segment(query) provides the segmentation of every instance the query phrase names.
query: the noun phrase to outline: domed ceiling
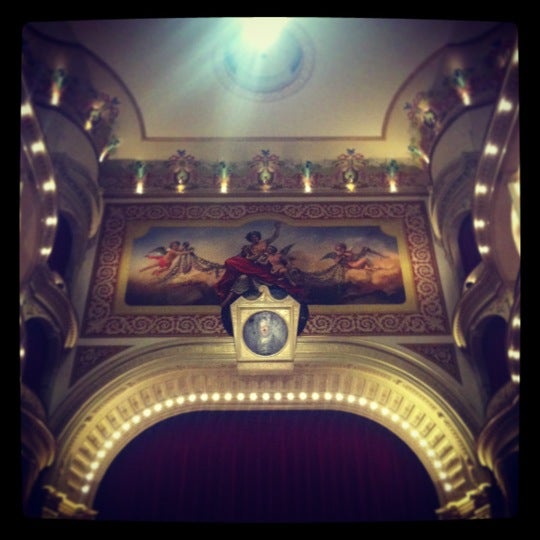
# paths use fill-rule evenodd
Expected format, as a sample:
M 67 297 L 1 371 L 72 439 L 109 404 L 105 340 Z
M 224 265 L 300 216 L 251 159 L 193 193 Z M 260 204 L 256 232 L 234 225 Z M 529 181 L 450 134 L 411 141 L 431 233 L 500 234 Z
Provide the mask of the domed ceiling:
M 403 159 L 409 155 L 410 136 L 405 106 L 418 92 L 428 89 L 440 72 L 448 68 L 449 55 L 441 52 L 481 36 L 496 26 L 496 22 L 436 20 L 337 18 L 291 18 L 280 28 L 271 27 L 272 18 L 264 18 L 265 28 L 274 42 L 258 48 L 248 40 L 245 25 L 249 18 L 202 18 L 92 20 L 30 23 L 41 34 L 65 43 L 79 44 L 92 53 L 88 66 L 101 90 L 120 99 L 120 108 L 117 135 L 121 141 L 115 154 L 118 159 L 164 159 L 181 148 L 204 159 L 246 160 L 264 148 L 285 158 L 304 160 L 331 159 L 351 148 L 372 159 Z M 254 30 L 255 37 L 263 37 L 263 30 Z

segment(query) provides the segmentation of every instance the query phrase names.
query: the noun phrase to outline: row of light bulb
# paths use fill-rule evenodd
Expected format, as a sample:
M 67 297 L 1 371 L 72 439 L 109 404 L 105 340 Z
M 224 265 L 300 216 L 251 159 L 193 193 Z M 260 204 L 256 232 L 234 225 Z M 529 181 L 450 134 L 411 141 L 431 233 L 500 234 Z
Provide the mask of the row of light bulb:
M 508 358 L 511 363 L 511 377 L 513 382 L 517 384 L 520 382 L 519 367 L 520 351 L 512 346 L 507 351 Z M 499 101 L 496 108 L 496 115 L 506 114 L 514 110 L 515 104 L 507 96 L 502 96 Z M 475 196 L 479 199 L 490 194 L 493 190 L 493 186 L 479 180 L 475 186 Z M 497 158 L 501 152 L 499 146 L 492 141 L 488 141 L 484 149 L 484 156 L 487 158 Z M 478 216 L 473 220 L 473 225 L 476 231 L 482 236 L 488 225 L 487 219 Z M 488 255 L 491 251 L 489 243 L 479 243 L 478 250 L 481 255 Z M 519 331 L 520 325 L 520 319 L 518 314 L 512 318 L 511 325 L 512 329 Z M 518 50 L 516 47 L 511 62 L 511 67 L 517 70 L 518 62 Z
M 46 177 L 37 180 L 40 184 L 42 190 L 46 196 L 55 197 L 55 193 L 57 188 L 55 180 L 52 173 L 52 166 L 46 168 L 51 169 Z M 46 147 L 44 142 L 41 137 L 29 145 L 30 151 L 35 158 L 46 156 Z M 24 102 L 21 106 L 21 121 L 30 120 L 38 123 L 33 108 L 29 102 Z M 40 253 L 44 258 L 48 258 L 52 250 L 52 242 L 55 234 L 49 235 L 49 241 L 45 242 L 40 248 Z M 54 212 L 44 217 L 44 223 L 46 227 L 53 228 L 57 226 L 58 220 L 57 216 Z M 51 205 L 44 205 L 55 207 L 55 203 Z
M 515 109 L 515 104 L 507 96 L 502 96 L 497 104 L 496 113 L 498 115 L 508 113 Z M 476 182 L 474 193 L 477 198 L 485 196 L 492 192 L 492 187 L 480 179 Z M 500 153 L 500 149 L 498 145 L 491 141 L 488 141 L 484 149 L 484 155 L 489 158 L 490 157 L 496 158 Z M 474 221 L 474 226 L 477 231 L 482 231 L 487 227 L 487 223 L 486 219 L 480 218 L 477 217 Z M 480 243 L 478 247 L 480 254 L 485 255 L 489 254 L 491 250 L 489 245 L 486 243 Z M 516 47 L 511 61 L 512 63 L 512 67 L 517 68 L 518 62 L 518 50 Z
M 146 408 L 140 414 L 136 414 L 129 420 L 124 422 L 103 444 L 100 450 L 96 453 L 95 458 L 89 465 L 89 470 L 85 476 L 86 483 L 80 488 L 83 495 L 89 492 L 96 473 L 110 449 L 121 439 L 123 434 L 149 417 L 166 409 L 171 409 L 175 406 L 187 406 L 198 403 L 217 403 L 221 402 L 254 403 L 260 402 L 269 403 L 293 402 L 320 401 L 329 402 L 346 403 L 350 405 L 357 405 L 361 408 L 367 407 L 373 412 L 389 419 L 416 441 L 421 448 L 425 451 L 438 475 L 439 480 L 443 482 L 443 489 L 448 493 L 454 488 L 448 480 L 449 474 L 444 469 L 443 464 L 429 444 L 409 422 L 379 403 L 361 396 L 349 395 L 327 392 L 322 393 L 314 392 L 310 393 L 304 392 L 265 392 L 261 393 L 253 392 L 239 392 L 235 394 L 228 392 L 222 394 L 215 392 L 213 393 L 192 393 L 186 396 L 179 396 L 174 399 L 170 398 Z

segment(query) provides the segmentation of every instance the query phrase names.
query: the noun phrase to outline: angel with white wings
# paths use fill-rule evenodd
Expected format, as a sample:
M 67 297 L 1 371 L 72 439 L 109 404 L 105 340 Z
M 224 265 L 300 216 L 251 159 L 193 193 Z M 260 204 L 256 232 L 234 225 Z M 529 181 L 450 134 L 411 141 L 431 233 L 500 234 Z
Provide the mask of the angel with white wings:
M 194 254 L 194 249 L 187 240 L 181 244 L 177 240 L 170 244 L 168 249 L 161 246 L 153 250 L 146 255 L 147 258 L 156 260 L 156 262 L 141 269 L 140 272 L 153 268 L 157 268 L 151 274 L 158 276 L 165 274 L 160 281 L 167 281 L 179 274 L 187 274 L 193 269 L 205 272 L 213 271 L 217 275 L 219 271 L 223 269 L 223 265 L 211 262 Z

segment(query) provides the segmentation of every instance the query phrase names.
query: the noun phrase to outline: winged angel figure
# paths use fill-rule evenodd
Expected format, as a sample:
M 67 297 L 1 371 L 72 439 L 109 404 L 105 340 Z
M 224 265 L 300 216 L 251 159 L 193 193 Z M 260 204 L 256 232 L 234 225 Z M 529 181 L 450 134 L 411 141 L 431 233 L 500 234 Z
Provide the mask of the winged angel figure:
M 345 274 L 347 270 L 354 269 L 370 271 L 377 270 L 379 267 L 374 264 L 372 259 L 373 257 L 382 258 L 388 257 L 365 245 L 359 252 L 348 249 L 346 243 L 340 242 L 334 246 L 334 251 L 325 254 L 320 260 L 330 259 L 335 261 L 335 264 L 324 270 L 313 274 L 313 276 L 323 280 L 334 280 L 340 283 L 345 281 Z
M 156 261 L 140 269 L 140 273 L 153 268 L 152 276 L 161 276 L 161 283 L 169 280 L 178 274 L 187 274 L 193 269 L 205 272 L 214 271 L 217 277 L 219 271 L 223 269 L 223 265 L 217 264 L 200 257 L 196 255 L 193 247 L 186 241 L 182 243 L 178 241 L 174 241 L 170 243 L 168 248 L 160 246 L 150 251 L 146 256 L 146 258 Z
M 289 252 L 293 244 L 288 245 L 280 250 L 272 243 L 279 237 L 281 226 L 280 222 L 275 222 L 273 232 L 268 238 L 263 238 L 259 230 L 250 231 L 245 238 L 250 243 L 243 246 L 238 255 L 228 258 L 224 263 L 225 271 L 215 286 L 217 293 L 221 300 L 221 307 L 229 305 L 234 299 L 250 290 L 256 289 L 255 282 L 259 282 L 280 287 L 286 290 L 289 294 L 299 296 L 302 292 L 301 288 L 297 286 L 293 274 L 295 270 L 290 265 L 291 258 Z
M 294 274 L 295 269 L 291 267 L 291 261 L 292 259 L 289 253 L 294 244 L 289 244 L 280 250 L 274 245 L 269 245 L 267 248 L 265 253 L 259 258 L 258 262 L 263 265 L 270 265 L 270 272 L 278 277 L 285 277 L 291 285 L 295 286 L 296 284 Z

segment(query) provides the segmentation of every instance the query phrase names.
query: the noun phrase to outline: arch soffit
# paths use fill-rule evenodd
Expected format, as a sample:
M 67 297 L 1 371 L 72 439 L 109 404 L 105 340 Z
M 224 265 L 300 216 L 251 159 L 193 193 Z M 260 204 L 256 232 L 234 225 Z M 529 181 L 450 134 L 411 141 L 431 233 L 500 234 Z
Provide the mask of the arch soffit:
M 50 419 L 58 442 L 58 457 L 49 472 L 49 483 L 76 503 L 91 507 L 101 479 L 114 459 L 128 443 L 150 426 L 175 415 L 202 410 L 292 409 L 339 410 L 363 416 L 384 426 L 405 442 L 422 462 L 433 482 L 442 505 L 463 499 L 487 484 L 487 479 L 476 458 L 474 440 L 478 427 L 465 403 L 459 403 L 459 384 L 426 367 L 415 354 L 375 343 L 339 343 L 332 341 L 299 343 L 294 368 L 251 372 L 238 370 L 234 356 L 234 347 L 209 342 L 193 344 L 170 343 L 161 347 L 152 346 L 125 352 L 107 361 L 77 383 L 68 397 Z

